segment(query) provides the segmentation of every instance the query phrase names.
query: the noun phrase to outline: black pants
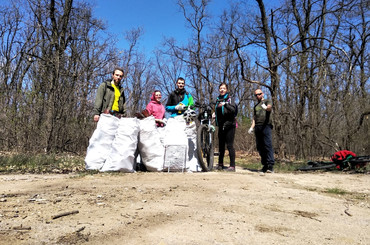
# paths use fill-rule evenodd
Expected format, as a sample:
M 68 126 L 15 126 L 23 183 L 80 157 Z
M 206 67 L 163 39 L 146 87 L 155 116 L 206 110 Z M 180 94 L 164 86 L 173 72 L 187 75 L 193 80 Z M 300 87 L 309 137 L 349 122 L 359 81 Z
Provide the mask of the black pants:
M 270 125 L 256 125 L 255 128 L 255 132 L 257 149 L 261 157 L 261 162 L 263 166 L 267 169 L 268 168 L 272 168 L 274 164 L 274 159 L 272 141 L 272 132 L 271 134 L 272 126 Z
M 227 145 L 228 153 L 229 151 L 230 162 L 230 166 L 235 167 L 235 150 L 233 145 L 235 136 L 235 126 L 231 126 L 229 127 L 224 129 L 221 127 L 219 127 L 218 135 L 219 143 L 219 158 L 218 162 L 219 166 L 223 166 L 223 162 L 225 153 L 225 145 Z

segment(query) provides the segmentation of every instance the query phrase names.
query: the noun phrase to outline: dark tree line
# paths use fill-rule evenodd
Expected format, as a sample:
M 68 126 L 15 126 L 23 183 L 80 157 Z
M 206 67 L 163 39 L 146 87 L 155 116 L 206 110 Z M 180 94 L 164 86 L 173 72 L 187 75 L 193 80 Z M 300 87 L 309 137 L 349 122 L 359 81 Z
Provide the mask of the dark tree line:
M 220 16 L 213 16 L 209 10 L 212 0 L 181 0 L 177 2 L 185 23 L 191 32 L 187 44 L 181 45 L 173 38 L 167 37 L 153 58 L 145 57 L 138 42 L 146 30 L 141 27 L 127 31 L 118 36 L 108 36 L 104 22 L 93 16 L 92 11 L 94 7 L 84 0 L 8 0 L 0 5 L 0 97 L 1 109 L 0 148 L 5 151 L 34 152 L 71 152 L 84 154 L 90 137 L 95 127 L 91 113 L 97 86 L 110 76 L 112 68 L 118 66 L 125 70 L 124 78 L 129 116 L 145 108 L 154 89 L 161 89 L 165 99 L 175 87 L 175 79 L 184 73 L 187 85 L 196 101 L 207 102 L 214 101 L 218 93 L 218 85 L 225 81 L 238 101 L 239 111 L 238 120 L 239 126 L 236 141 L 237 150 L 254 151 L 254 138 L 246 134 L 251 120 L 254 102 L 253 91 L 257 88 L 262 88 L 267 96 L 272 98 L 274 105 L 274 142 L 276 152 L 279 158 L 328 156 L 338 149 L 347 149 L 359 154 L 370 154 L 369 131 L 370 102 L 369 95 L 369 2 L 364 0 L 287 0 L 279 6 L 271 6 L 268 1 L 257 0 L 231 1 Z M 123 51 L 118 48 L 115 40 L 124 38 L 129 44 Z

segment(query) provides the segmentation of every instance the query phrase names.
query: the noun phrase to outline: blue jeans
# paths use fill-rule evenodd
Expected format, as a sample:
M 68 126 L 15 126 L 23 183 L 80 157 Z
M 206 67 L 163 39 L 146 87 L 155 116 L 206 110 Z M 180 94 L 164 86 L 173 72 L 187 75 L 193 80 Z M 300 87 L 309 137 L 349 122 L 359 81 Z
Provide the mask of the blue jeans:
M 255 128 L 255 133 L 257 149 L 261 157 L 261 162 L 264 167 L 268 168 L 268 167 L 272 168 L 274 164 L 274 152 L 272 144 L 272 135 L 271 137 L 272 126 L 270 125 L 256 125 Z

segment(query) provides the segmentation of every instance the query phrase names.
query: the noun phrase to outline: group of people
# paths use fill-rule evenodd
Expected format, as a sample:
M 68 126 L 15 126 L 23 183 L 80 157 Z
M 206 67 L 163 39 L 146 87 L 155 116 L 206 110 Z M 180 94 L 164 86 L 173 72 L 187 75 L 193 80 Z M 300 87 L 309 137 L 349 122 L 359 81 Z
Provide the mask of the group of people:
M 235 171 L 235 154 L 234 141 L 237 124 L 236 118 L 238 109 L 234 99 L 230 94 L 226 83 L 219 84 L 219 95 L 216 101 L 214 117 L 218 131 L 219 149 L 218 170 Z M 261 170 L 264 173 L 273 173 L 274 159 L 271 134 L 272 126 L 272 101 L 268 99 L 264 99 L 264 94 L 261 89 L 255 89 L 254 94 L 257 100 L 253 110 L 253 120 L 250 128 L 248 134 L 255 134 L 257 149 L 261 158 L 261 162 L 263 166 Z M 98 88 L 94 108 L 94 121 L 98 123 L 101 113 L 110 114 L 117 117 L 121 117 L 125 116 L 125 99 L 124 90 L 121 83 L 125 72 L 120 68 L 115 68 L 112 74 L 112 79 L 101 84 Z M 171 118 L 183 114 L 187 108 L 194 105 L 194 100 L 190 93 L 185 90 L 185 78 L 179 77 L 176 82 L 176 89 L 170 94 L 165 106 L 161 103 L 162 96 L 159 90 L 154 91 L 151 96 L 151 100 L 146 107 L 148 114 L 154 116 L 157 126 L 161 127 L 165 126 L 165 113 L 168 112 Z M 230 163 L 229 167 L 224 166 L 224 158 L 226 147 L 229 153 Z

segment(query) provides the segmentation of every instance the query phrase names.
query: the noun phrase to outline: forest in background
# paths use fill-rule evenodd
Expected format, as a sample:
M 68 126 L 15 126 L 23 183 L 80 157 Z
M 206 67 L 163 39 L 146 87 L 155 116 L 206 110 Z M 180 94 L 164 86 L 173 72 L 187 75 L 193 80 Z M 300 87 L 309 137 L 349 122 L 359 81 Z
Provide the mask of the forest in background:
M 8 0 L 0 2 L 0 125 L 0 150 L 5 151 L 41 153 L 68 153 L 85 154 L 88 142 L 96 126 L 92 119 L 92 111 L 96 90 L 100 83 L 110 78 L 113 67 L 122 67 L 125 71 L 123 80 L 129 116 L 145 108 L 154 89 L 161 89 L 164 101 L 175 86 L 175 79 L 184 73 L 187 87 L 196 101 L 208 103 L 218 96 L 218 85 L 222 82 L 227 83 L 239 106 L 238 123 L 235 145 L 237 150 L 251 152 L 255 151 L 254 138 L 246 133 L 251 121 L 255 100 L 252 92 L 259 87 L 273 100 L 273 138 L 276 155 L 281 159 L 325 157 L 340 149 L 350 150 L 360 155 L 370 155 L 369 41 L 370 31 L 369 16 L 370 2 L 365 0 L 286 0 L 276 7 L 269 7 L 268 1 L 258 0 L 225 1 L 225 9 L 220 17 L 208 14 L 210 0 L 177 0 L 177 6 L 191 33 L 186 44 L 180 45 L 173 37 L 165 37 L 153 57 L 147 57 L 141 50 L 139 39 L 146 33 L 142 27 L 127 30 L 118 36 L 108 32 L 104 20 L 93 16 L 93 5 L 86 0 Z M 125 39 L 129 45 L 123 50 L 117 48 L 117 39 Z

